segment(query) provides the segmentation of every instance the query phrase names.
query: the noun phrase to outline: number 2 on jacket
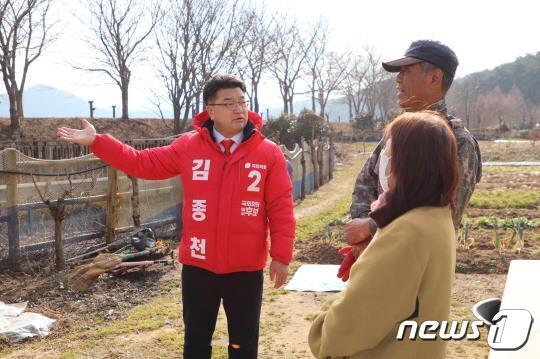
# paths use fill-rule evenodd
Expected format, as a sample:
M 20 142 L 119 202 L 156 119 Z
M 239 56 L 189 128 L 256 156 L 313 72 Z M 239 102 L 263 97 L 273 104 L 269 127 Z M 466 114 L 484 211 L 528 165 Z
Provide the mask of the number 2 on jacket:
M 249 171 L 248 178 L 254 178 L 254 181 L 248 186 L 247 191 L 254 192 L 258 192 L 260 191 L 260 187 L 257 186 L 259 185 L 261 178 L 261 174 L 260 172 L 256 170 Z

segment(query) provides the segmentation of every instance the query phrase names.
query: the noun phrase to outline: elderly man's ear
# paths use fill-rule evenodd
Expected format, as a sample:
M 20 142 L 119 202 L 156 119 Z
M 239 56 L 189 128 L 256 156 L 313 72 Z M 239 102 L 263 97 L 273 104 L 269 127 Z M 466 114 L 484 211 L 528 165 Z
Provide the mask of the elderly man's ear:
M 438 89 L 442 89 L 442 86 L 444 74 L 442 70 L 437 68 L 435 69 L 433 69 L 431 73 L 430 85 Z

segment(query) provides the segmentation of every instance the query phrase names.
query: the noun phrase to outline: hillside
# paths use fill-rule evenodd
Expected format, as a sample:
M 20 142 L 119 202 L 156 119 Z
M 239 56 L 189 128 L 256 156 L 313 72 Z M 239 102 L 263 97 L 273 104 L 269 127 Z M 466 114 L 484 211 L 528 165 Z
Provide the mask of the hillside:
M 91 121 L 99 133 L 108 133 L 121 140 L 147 138 L 161 138 L 173 135 L 172 126 L 172 120 L 144 119 L 131 119 L 127 120 L 115 119 L 95 119 Z M 53 141 L 57 139 L 56 134 L 57 127 L 64 127 L 81 128 L 81 122 L 79 118 L 37 118 L 35 119 L 26 119 L 22 124 L 23 141 Z M 5 118 L 0 118 L 0 143 L 12 142 L 12 132 L 9 126 L 9 119 Z
M 456 80 L 447 97 L 447 101 L 453 113 L 463 119 L 468 127 L 474 129 L 497 128 L 505 126 L 515 129 L 529 129 L 540 126 L 540 76 L 540 53 L 517 58 L 514 62 L 501 65 L 491 70 L 481 71 Z
M 459 80 L 460 82 L 472 81 L 477 84 L 481 93 L 488 93 L 498 86 L 504 93 L 510 92 L 514 86 L 519 88 L 524 97 L 529 103 L 540 104 L 540 52 L 536 54 L 520 57 L 513 62 L 501 65 L 493 69 L 471 74 Z

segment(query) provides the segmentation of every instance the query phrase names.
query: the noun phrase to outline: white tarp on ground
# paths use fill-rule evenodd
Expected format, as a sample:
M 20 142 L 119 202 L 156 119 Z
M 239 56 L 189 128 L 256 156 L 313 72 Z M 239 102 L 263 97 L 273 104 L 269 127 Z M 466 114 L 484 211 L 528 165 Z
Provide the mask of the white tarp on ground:
M 31 337 L 38 336 L 45 336 L 49 334 L 49 330 L 55 320 L 36 313 L 25 313 L 27 302 L 11 304 L 6 304 L 0 300 L 0 336 L 6 336 L 10 341 L 15 342 Z
M 317 292 L 334 291 L 343 291 L 347 285 L 337 277 L 339 265 L 335 265 L 305 264 L 300 267 L 286 286 L 284 290 L 299 291 L 313 291 Z

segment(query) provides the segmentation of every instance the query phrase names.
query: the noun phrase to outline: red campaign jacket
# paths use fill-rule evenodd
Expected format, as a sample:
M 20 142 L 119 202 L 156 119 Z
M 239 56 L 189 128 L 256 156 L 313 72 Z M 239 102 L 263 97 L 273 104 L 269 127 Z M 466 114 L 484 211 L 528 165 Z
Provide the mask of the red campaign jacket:
M 258 114 L 249 111 L 249 120 L 244 130 L 244 140 L 227 160 L 212 136 L 213 122 L 205 110 L 194 118 L 194 131 L 183 134 L 169 145 L 138 151 L 106 134 L 98 134 L 90 148 L 94 154 L 112 166 L 131 176 L 151 180 L 165 179 L 180 175 L 183 187 L 183 232 L 179 253 L 180 263 L 196 266 L 219 274 L 264 269 L 268 256 L 268 230 L 270 233 L 270 257 L 287 265 L 291 261 L 295 229 L 292 196 L 292 184 L 287 171 L 285 158 L 279 147 L 261 134 L 262 120 Z

